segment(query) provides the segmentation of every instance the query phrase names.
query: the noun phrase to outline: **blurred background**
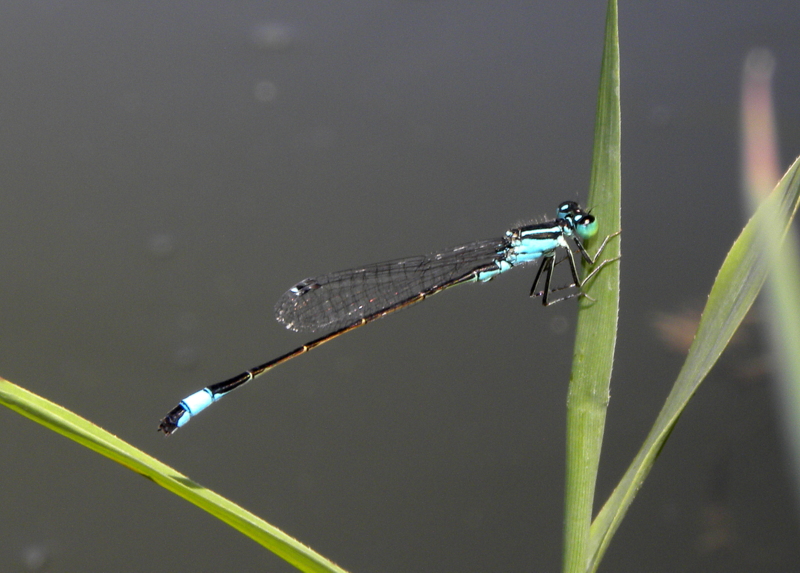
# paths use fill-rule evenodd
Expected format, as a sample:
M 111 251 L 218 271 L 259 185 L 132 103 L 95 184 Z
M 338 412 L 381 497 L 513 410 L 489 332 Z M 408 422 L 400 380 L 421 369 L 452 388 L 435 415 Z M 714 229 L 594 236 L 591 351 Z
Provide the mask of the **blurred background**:
M 3 200 L 0 209 L 0 375 L 81 414 L 264 518 L 352 572 L 553 571 L 560 568 L 566 396 L 575 313 L 572 301 L 545 309 L 526 296 L 536 267 L 510 273 L 486 285 L 464 286 L 348 335 L 280 368 L 223 401 L 167 440 L 155 431 L 159 420 L 186 394 L 292 349 L 311 337 L 284 330 L 273 318 L 273 304 L 286 289 L 305 277 L 499 235 L 518 223 L 551 218 L 561 200 L 586 200 L 606 2 L 305 1 L 201 2 L 6 2 L 0 9 L 0 182 Z M 623 244 L 620 332 L 598 493 L 599 508 L 634 457 L 680 368 L 699 313 L 723 258 L 745 222 L 740 194 L 739 111 L 743 60 L 752 47 L 768 48 L 776 61 L 774 85 L 783 169 L 800 153 L 800 5 L 794 0 L 621 3 Z M 800 522 L 771 391 L 769 362 L 755 311 L 685 412 L 610 547 L 602 571 L 790 571 L 800 564 Z M 250 540 L 157 486 L 4 408 L 0 412 L 0 571 L 295 571 Z

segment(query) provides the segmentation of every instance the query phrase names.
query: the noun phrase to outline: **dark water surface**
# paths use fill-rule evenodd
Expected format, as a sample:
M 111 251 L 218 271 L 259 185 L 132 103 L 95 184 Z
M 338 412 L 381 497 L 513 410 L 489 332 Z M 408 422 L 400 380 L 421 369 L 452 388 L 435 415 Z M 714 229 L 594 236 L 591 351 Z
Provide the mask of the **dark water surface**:
M 272 320 L 272 305 L 286 288 L 308 276 L 495 236 L 520 222 L 552 216 L 560 201 L 586 199 L 605 2 L 552 3 L 423 1 L 267 2 L 7 2 L 0 10 L 3 94 L 0 98 L 0 269 L 0 375 L 67 406 L 258 514 L 353 572 L 556 571 L 560 567 L 566 393 L 573 335 L 574 303 L 544 309 L 526 297 L 535 269 L 517 271 L 486 285 L 465 286 L 357 331 L 279 369 L 216 406 L 168 440 L 155 433 L 158 420 L 185 394 L 305 343 Z M 602 503 L 635 454 L 681 366 L 682 354 L 665 346 L 653 324 L 661 317 L 701 308 L 723 257 L 744 223 L 739 197 L 738 110 L 742 61 L 751 47 L 767 46 L 777 60 L 775 83 L 784 166 L 800 152 L 800 5 L 796 1 L 716 2 L 621 3 L 624 227 L 621 327 L 598 495 Z M 685 413 L 613 542 L 602 571 L 793 571 L 800 562 L 800 528 L 756 316 L 734 352 L 726 353 Z M 6 410 L 0 410 L 0 571 L 290 571 L 294 569 L 211 517 L 126 470 Z

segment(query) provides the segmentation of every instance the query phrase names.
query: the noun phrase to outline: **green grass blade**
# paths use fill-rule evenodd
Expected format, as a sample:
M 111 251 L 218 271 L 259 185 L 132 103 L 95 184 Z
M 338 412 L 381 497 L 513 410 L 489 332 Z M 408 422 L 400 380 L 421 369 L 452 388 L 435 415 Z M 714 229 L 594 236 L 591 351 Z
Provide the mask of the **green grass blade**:
M 688 356 L 666 401 L 642 447 L 615 490 L 598 515 L 591 528 L 591 561 L 587 570 L 594 571 L 637 492 L 687 403 L 718 358 L 750 308 L 764 283 L 771 260 L 759 238 L 759 231 L 766 225 L 776 228 L 780 237 L 784 237 L 800 201 L 800 158 L 798 158 L 784 176 L 766 201 L 760 206 L 730 250 L 719 272 L 710 294 Z M 779 245 L 773 244 L 768 247 L 774 250 Z
M 779 409 L 781 413 L 783 439 L 793 472 L 796 499 L 800 499 L 800 352 L 800 300 L 797 295 L 800 291 L 800 252 L 797 243 L 797 235 L 791 232 L 780 249 L 772 249 L 773 260 L 770 269 L 770 275 L 766 285 L 767 299 L 764 311 L 769 332 Z M 764 242 L 770 241 L 775 230 L 766 228 Z
M 800 300 L 797 295 L 800 291 L 800 252 L 797 243 L 797 235 L 790 232 L 780 249 L 771 249 L 773 259 L 765 291 L 768 295 L 763 309 L 768 327 L 778 401 L 777 405 L 781 412 L 783 439 L 793 472 L 796 499 L 800 499 L 800 352 Z M 763 239 L 767 245 L 774 239 L 770 235 L 778 233 L 775 229 L 767 227 Z
M 156 483 L 196 505 L 249 537 L 304 572 L 325 573 L 345 573 L 345 571 L 278 529 L 217 494 L 192 481 L 180 473 L 98 427 L 85 419 L 41 397 L 0 378 L 0 403 L 42 425 L 150 479 Z
M 568 392 L 567 431 L 567 457 L 563 570 L 569 572 L 584 571 L 589 548 L 589 538 L 596 480 L 600 457 L 609 393 L 609 386 L 616 340 L 619 302 L 619 262 L 610 265 L 595 277 L 585 291 L 598 302 L 582 301 L 577 325 L 572 374 Z M 609 0 L 597 106 L 590 194 L 588 202 L 601 225 L 600 238 L 620 229 L 621 176 L 620 157 L 620 90 L 617 0 Z M 618 256 L 620 251 L 619 237 L 611 240 L 600 259 L 609 259 Z
M 790 231 L 780 249 L 771 248 L 766 252 L 773 258 L 765 288 L 764 304 L 761 309 L 765 328 L 769 336 L 771 364 L 774 376 L 773 382 L 780 414 L 782 437 L 793 470 L 796 499 L 800 501 L 800 354 L 797 350 L 800 346 L 800 275 L 800 252 L 797 234 Z M 764 48 L 753 48 L 746 57 L 743 68 L 741 116 L 743 174 L 745 198 L 751 211 L 755 209 L 761 198 L 767 195 L 779 177 L 779 149 L 773 97 L 773 78 L 776 62 L 771 52 Z M 762 230 L 764 246 L 780 244 L 780 229 L 766 225 Z

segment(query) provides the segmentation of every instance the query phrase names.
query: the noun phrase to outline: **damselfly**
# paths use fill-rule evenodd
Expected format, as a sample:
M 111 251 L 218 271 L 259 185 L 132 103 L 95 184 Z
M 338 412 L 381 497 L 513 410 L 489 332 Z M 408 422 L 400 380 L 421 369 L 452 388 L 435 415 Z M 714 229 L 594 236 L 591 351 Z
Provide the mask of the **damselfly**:
M 605 237 L 593 258 L 584 248 L 583 242 L 596 234 L 598 226 L 594 216 L 582 210 L 576 202 L 568 201 L 559 206 L 555 220 L 512 229 L 500 238 L 479 241 L 445 249 L 432 254 L 379 263 L 356 269 L 341 271 L 303 280 L 284 293 L 275 306 L 275 318 L 289 329 L 297 331 L 333 330 L 328 333 L 268 362 L 244 372 L 228 380 L 211 385 L 185 398 L 160 422 L 159 430 L 168 435 L 185 425 L 190 419 L 232 391 L 271 369 L 339 336 L 393 312 L 400 310 L 458 284 L 473 282 L 485 282 L 506 271 L 542 259 L 532 285 L 529 296 L 541 296 L 544 306 L 572 298 L 587 295 L 579 289 L 606 265 L 618 259 L 614 258 L 594 264 L 610 238 L 620 232 Z M 570 285 L 554 289 L 551 284 L 553 268 L 564 260 L 568 261 L 573 281 Z M 573 253 L 567 242 L 568 237 L 573 240 L 582 258 L 594 268 L 583 280 L 579 278 Z M 579 290 L 554 300 L 549 299 L 552 293 L 574 287 Z M 543 291 L 535 290 L 543 274 L 545 278 Z M 556 261 L 559 249 L 565 252 L 564 257 Z

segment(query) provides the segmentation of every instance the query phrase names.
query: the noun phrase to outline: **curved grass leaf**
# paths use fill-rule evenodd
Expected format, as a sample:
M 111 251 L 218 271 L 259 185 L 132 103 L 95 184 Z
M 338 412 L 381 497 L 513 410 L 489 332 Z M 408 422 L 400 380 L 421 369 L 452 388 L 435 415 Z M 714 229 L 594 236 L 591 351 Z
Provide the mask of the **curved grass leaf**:
M 778 248 L 776 244 L 765 245 L 760 239 L 760 231 L 765 227 L 776 229 L 779 237 L 784 238 L 800 201 L 800 158 L 798 158 L 748 223 L 726 257 L 711 291 L 688 356 L 654 425 L 633 462 L 591 526 L 591 558 L 586 569 L 594 572 L 618 527 L 684 408 L 722 352 L 752 305 L 765 281 L 771 258 L 767 250 Z
M 249 537 L 304 572 L 325 573 L 345 573 L 345 571 L 280 530 L 226 499 L 196 483 L 180 473 L 72 412 L 22 388 L 0 378 L 0 403 L 42 425 L 150 479 L 161 486 L 191 502 Z

